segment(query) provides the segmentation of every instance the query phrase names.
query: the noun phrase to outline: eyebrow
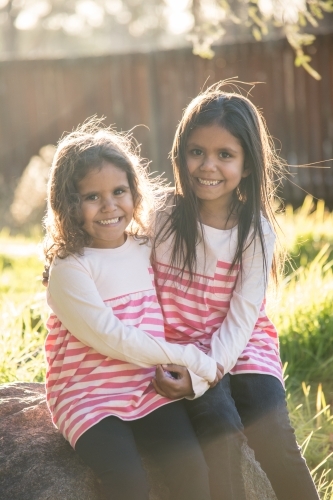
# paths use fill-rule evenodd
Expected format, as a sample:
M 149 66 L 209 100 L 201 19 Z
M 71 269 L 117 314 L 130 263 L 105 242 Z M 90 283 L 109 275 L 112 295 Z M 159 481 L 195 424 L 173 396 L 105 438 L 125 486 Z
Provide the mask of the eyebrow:
M 91 190 L 89 191 L 80 193 L 79 192 L 80 196 L 85 196 L 99 193 L 101 191 L 97 190 Z M 130 189 L 130 186 L 128 185 L 120 185 L 113 188 L 113 191 L 120 189 L 126 190 Z
M 187 146 L 187 148 L 191 149 L 192 148 L 201 149 L 205 149 L 205 148 L 197 143 L 188 143 Z M 238 153 L 238 151 L 230 147 L 220 147 L 219 150 L 224 151 L 229 151 L 234 153 Z

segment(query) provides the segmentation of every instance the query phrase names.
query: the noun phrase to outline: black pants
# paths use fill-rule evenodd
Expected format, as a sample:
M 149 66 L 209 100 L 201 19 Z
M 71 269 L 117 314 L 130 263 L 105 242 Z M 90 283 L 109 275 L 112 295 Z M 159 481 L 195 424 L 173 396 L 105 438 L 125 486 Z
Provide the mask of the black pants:
M 77 441 L 75 449 L 87 465 L 91 467 L 102 482 L 103 491 L 107 499 L 114 500 L 149 500 L 149 486 L 137 447 L 142 445 L 160 467 L 165 477 L 165 482 L 169 489 L 171 500 L 210 500 L 208 470 L 200 447 L 182 401 L 178 401 L 163 406 L 143 418 L 131 421 L 125 421 L 113 416 L 107 417 L 84 433 Z
M 242 442 L 247 439 L 249 446 L 254 450 L 256 458 L 269 478 L 278 500 L 320 500 L 317 493 L 307 466 L 298 446 L 289 418 L 285 398 L 285 391 L 278 379 L 270 375 L 254 374 L 244 374 L 240 375 L 226 375 L 214 388 L 209 390 L 200 398 L 185 402 L 191 420 L 203 449 L 207 464 L 210 468 L 211 496 L 213 500 L 242 500 L 246 498 L 240 464 Z

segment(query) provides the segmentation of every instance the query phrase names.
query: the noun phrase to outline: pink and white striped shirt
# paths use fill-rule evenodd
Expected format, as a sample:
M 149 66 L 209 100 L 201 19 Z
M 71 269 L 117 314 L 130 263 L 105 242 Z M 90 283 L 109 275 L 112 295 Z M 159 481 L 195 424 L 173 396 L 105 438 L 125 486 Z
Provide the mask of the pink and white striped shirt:
M 150 248 L 129 236 L 124 245 L 115 249 L 85 249 L 83 256 L 71 256 L 64 259 L 56 259 L 51 268 L 48 289 L 48 302 L 53 311 L 48 322 L 49 333 L 45 345 L 47 368 L 46 383 L 47 401 L 54 423 L 73 447 L 80 436 L 91 427 L 107 416 L 114 415 L 124 420 L 133 420 L 144 416 L 159 407 L 172 401 L 157 394 L 151 384 L 156 364 L 174 363 L 186 366 L 208 381 L 214 380 L 216 372 L 216 362 L 191 345 L 185 347 L 167 344 L 164 339 L 163 317 L 157 299 L 149 260 Z
M 170 255 L 172 247 L 172 239 L 168 240 L 157 247 L 156 260 L 154 267 L 157 294 L 164 316 L 166 341 L 182 344 L 192 343 L 221 363 L 226 372 L 233 374 L 250 373 L 270 374 L 276 377 L 283 383 L 282 367 L 279 354 L 278 336 L 275 327 L 266 315 L 265 308 L 266 279 L 263 264 L 263 253 L 258 235 L 243 254 L 243 273 L 237 265 L 229 272 L 237 246 L 237 226 L 229 230 L 220 230 L 204 225 L 205 250 L 202 240 L 197 247 L 197 265 L 191 286 L 188 285 L 189 274 L 185 272 L 181 280 L 178 269 L 170 267 Z M 274 249 L 275 236 L 268 221 L 262 217 L 262 224 L 266 249 L 267 268 L 269 273 Z

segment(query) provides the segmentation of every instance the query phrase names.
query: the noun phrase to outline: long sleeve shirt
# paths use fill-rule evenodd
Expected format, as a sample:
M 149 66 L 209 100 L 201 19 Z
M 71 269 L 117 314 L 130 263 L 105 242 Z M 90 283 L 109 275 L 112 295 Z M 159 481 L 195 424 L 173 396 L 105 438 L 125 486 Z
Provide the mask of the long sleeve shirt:
M 171 401 L 155 393 L 151 382 L 156 364 L 175 363 L 186 367 L 201 380 L 213 382 L 216 372 L 216 362 L 191 344 L 184 346 L 165 343 L 163 317 L 157 299 L 153 281 L 153 274 L 149 260 L 150 248 L 129 236 L 124 245 L 115 249 L 100 249 L 86 248 L 82 256 L 75 255 L 62 259 L 56 259 L 51 268 L 47 295 L 49 304 L 53 312 L 48 321 L 49 332 L 45 346 L 47 365 L 46 387 L 48 404 L 55 424 L 73 446 L 82 433 L 106 416 L 115 415 L 125 420 L 140 418 L 158 407 Z
M 267 316 L 265 310 L 265 297 L 267 285 L 267 279 L 271 266 L 275 240 L 275 235 L 268 221 L 262 217 L 262 222 L 266 261 L 266 274 L 263 262 L 263 252 L 258 234 L 243 253 L 242 273 L 238 264 L 231 271 L 231 266 L 237 246 L 238 226 L 228 230 L 221 230 L 203 225 L 204 237 L 197 246 L 197 264 L 192 282 L 189 286 L 189 274 L 185 271 L 181 279 L 178 269 L 170 267 L 170 255 L 172 247 L 172 238 L 157 246 L 156 259 L 154 269 L 158 298 L 162 308 L 165 324 L 165 333 L 167 341 L 183 345 L 193 344 L 222 364 L 226 373 L 236 374 L 245 373 L 260 373 L 273 375 L 283 383 L 282 369 L 279 353 L 277 331 Z M 253 226 L 248 241 L 253 238 Z

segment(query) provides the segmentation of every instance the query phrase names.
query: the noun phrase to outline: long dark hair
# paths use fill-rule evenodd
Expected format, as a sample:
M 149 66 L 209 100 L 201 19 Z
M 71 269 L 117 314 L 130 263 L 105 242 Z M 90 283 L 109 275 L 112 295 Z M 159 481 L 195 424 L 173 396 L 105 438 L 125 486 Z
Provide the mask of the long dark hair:
M 267 265 L 264 239 L 261 220 L 262 214 L 275 227 L 275 219 L 273 205 L 274 194 L 277 186 L 275 174 L 281 171 L 283 163 L 276 154 L 273 142 L 267 130 L 264 119 L 258 110 L 249 99 L 238 93 L 222 91 L 223 82 L 219 82 L 198 95 L 185 110 L 176 132 L 171 153 L 171 157 L 175 180 L 175 196 L 172 209 L 158 231 L 155 240 L 155 254 L 157 245 L 171 236 L 174 238 L 170 265 L 179 269 L 182 276 L 188 270 L 191 283 L 196 267 L 196 246 L 204 236 L 200 219 L 199 204 L 192 186 L 192 180 L 188 170 L 186 159 L 186 150 L 188 139 L 195 128 L 217 124 L 228 131 L 239 140 L 244 152 L 244 168 L 249 169 L 251 173 L 242 179 L 234 193 L 229 216 L 237 212 L 238 222 L 238 242 L 231 269 L 237 264 L 242 268 L 242 255 L 258 234 L 263 252 L 263 268 L 267 276 Z M 272 273 L 275 279 L 277 275 L 277 259 L 273 258 Z M 253 224 L 254 231 L 249 241 L 250 228 Z
M 83 254 L 83 247 L 91 245 L 91 236 L 83 229 L 78 184 L 91 170 L 101 168 L 104 162 L 111 163 L 126 173 L 134 204 L 133 219 L 127 231 L 131 234 L 147 239 L 150 234 L 152 218 L 162 201 L 164 189 L 159 179 L 150 179 L 147 171 L 147 167 L 140 157 L 131 134 L 121 134 L 116 132 L 111 128 L 103 126 L 102 120 L 92 117 L 74 131 L 66 135 L 59 141 L 51 169 L 48 186 L 48 204 L 44 224 L 46 235 L 44 241 L 44 252 L 48 265 L 56 257 L 64 258 L 73 253 Z

